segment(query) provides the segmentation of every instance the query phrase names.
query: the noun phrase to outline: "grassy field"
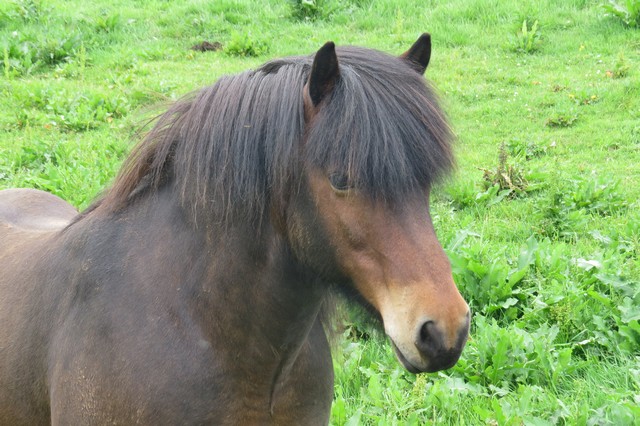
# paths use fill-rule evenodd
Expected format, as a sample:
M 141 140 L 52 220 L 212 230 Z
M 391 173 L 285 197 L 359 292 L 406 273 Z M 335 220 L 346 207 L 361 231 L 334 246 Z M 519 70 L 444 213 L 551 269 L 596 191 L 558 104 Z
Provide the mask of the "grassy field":
M 459 288 L 473 309 L 472 337 L 458 365 L 444 373 L 415 376 L 403 371 L 382 335 L 362 323 L 350 324 L 335 351 L 336 387 L 331 424 L 633 425 L 640 419 L 640 30 L 604 12 L 600 0 L 455 0 L 446 2 L 397 0 L 233 1 L 16 0 L 0 3 L 0 188 L 33 187 L 51 191 L 83 209 L 113 178 L 151 106 L 163 104 L 228 74 L 254 67 L 274 57 L 315 52 L 327 39 L 401 54 L 424 30 L 432 33 L 434 48 L 427 76 L 439 90 L 458 137 L 458 170 L 448 183 L 436 189 L 431 210 L 439 237 L 450 257 Z M 203 41 L 222 43 L 222 50 L 200 53 L 189 48 Z

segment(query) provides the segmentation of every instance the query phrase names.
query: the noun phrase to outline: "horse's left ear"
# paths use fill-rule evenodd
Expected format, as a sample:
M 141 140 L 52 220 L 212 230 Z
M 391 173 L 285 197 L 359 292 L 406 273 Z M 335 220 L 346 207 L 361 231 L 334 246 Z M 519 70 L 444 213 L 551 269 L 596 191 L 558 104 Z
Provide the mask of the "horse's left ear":
M 423 33 L 411 47 L 411 48 L 399 57 L 403 59 L 414 69 L 421 74 L 423 75 L 429 63 L 431 54 L 431 38 L 429 33 Z
M 339 76 L 339 69 L 337 56 L 335 50 L 335 44 L 332 42 L 327 42 L 323 47 L 319 49 L 315 56 L 308 82 L 308 89 L 310 98 L 314 106 L 318 106 L 323 99 L 332 91 Z

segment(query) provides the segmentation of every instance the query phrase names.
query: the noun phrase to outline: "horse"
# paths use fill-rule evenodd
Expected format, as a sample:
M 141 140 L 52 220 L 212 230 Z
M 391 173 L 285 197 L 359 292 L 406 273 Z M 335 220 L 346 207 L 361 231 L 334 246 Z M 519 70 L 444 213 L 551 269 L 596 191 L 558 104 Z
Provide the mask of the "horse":
M 60 198 L 35 189 L 11 189 L 0 191 L 0 423 L 4 425 L 167 424 L 328 424 L 333 397 L 333 368 L 325 313 L 331 313 L 330 293 L 345 293 L 348 302 L 366 307 L 379 320 L 401 364 L 413 374 L 448 369 L 456 363 L 468 337 L 470 310 L 455 285 L 449 261 L 436 236 L 429 210 L 430 189 L 454 168 L 453 134 L 433 89 L 423 76 L 431 57 L 431 37 L 424 33 L 403 55 L 394 56 L 371 49 L 326 43 L 314 54 L 272 60 L 253 70 L 225 77 L 167 107 L 132 150 L 110 188 L 81 213 Z

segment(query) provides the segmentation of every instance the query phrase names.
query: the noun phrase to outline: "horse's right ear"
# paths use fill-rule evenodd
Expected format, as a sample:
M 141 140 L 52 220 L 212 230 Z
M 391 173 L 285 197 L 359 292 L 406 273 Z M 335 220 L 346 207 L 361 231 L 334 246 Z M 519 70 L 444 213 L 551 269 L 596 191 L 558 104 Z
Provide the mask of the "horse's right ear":
M 423 33 L 411 47 L 411 48 L 399 57 L 403 59 L 416 71 L 423 75 L 429 63 L 431 54 L 431 38 L 429 33 Z
M 315 56 L 308 82 L 308 89 L 310 98 L 314 106 L 318 106 L 323 99 L 332 91 L 339 76 L 339 68 L 337 56 L 335 50 L 335 44 L 332 42 L 327 42 L 324 46 L 319 49 Z

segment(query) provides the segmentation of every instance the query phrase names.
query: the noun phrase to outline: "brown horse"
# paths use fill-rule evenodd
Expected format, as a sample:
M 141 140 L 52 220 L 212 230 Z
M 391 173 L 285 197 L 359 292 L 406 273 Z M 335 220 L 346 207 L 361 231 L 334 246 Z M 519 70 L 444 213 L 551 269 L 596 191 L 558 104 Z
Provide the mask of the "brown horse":
M 455 287 L 447 257 L 438 242 L 430 219 L 428 198 L 431 185 L 453 167 L 451 133 L 433 93 L 422 77 L 431 56 L 430 37 L 425 34 L 403 55 L 395 57 L 374 50 L 325 44 L 315 55 L 274 60 L 255 70 L 224 78 L 169 108 L 129 157 L 112 188 L 81 215 L 59 198 L 36 190 L 0 191 L 0 421 L 3 425 L 162 424 L 328 424 L 332 396 L 333 376 L 330 351 L 321 319 L 331 289 L 341 290 L 379 316 L 402 364 L 413 373 L 451 368 L 459 357 L 468 335 L 469 309 Z

